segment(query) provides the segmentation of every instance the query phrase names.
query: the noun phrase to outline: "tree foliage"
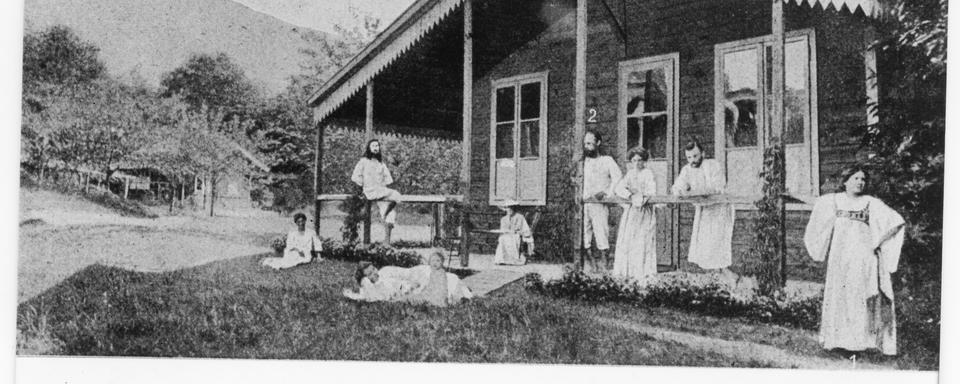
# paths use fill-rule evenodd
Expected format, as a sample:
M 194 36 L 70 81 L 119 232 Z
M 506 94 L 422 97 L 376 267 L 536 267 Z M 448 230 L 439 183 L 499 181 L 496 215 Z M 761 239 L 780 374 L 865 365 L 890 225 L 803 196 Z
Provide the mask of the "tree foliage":
M 24 35 L 23 72 L 23 80 L 26 88 L 41 83 L 65 85 L 84 83 L 103 78 L 106 74 L 105 66 L 98 56 L 99 48 L 89 42 L 83 41 L 68 27 L 57 25 L 40 32 L 28 33 Z
M 225 53 L 220 53 L 214 56 L 207 54 L 194 54 L 181 66 L 168 73 L 164 74 L 161 80 L 161 97 L 168 97 L 177 95 L 195 111 L 199 111 L 204 107 L 226 111 L 228 116 L 234 114 L 242 112 L 254 102 L 257 97 L 257 93 L 254 87 L 241 68 L 237 65 Z

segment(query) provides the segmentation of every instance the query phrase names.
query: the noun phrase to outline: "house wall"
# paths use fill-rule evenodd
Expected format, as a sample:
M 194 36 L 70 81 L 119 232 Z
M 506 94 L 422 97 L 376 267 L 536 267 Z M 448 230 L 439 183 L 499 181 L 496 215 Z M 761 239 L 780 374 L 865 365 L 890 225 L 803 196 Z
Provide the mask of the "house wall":
M 682 143 L 688 135 L 696 136 L 704 146 L 707 157 L 714 158 L 714 48 L 716 44 L 770 34 L 770 1 L 718 0 L 648 0 L 642 1 L 608 0 L 609 10 L 599 2 L 590 2 L 587 60 L 587 107 L 598 109 L 597 122 L 586 126 L 603 134 L 605 152 L 618 158 L 616 142 L 627 139 L 617 137 L 618 63 L 625 60 L 679 52 L 679 139 Z M 548 157 L 547 199 L 549 208 L 572 198 L 568 175 L 571 158 L 573 114 L 573 83 L 575 52 L 575 21 L 572 14 L 504 60 L 474 83 L 473 156 L 471 160 L 472 201 L 488 202 L 490 126 L 490 80 L 541 71 L 549 71 Z M 854 140 L 851 129 L 865 122 L 864 68 L 861 52 L 866 20 L 862 15 L 786 4 L 786 30 L 814 28 L 816 35 L 820 186 L 822 193 L 831 192 L 833 187 L 829 180 L 842 166 L 854 160 Z M 804 269 L 819 271 L 806 255 L 802 245 L 802 234 L 808 212 L 790 212 L 788 216 L 789 260 L 793 271 Z M 734 238 L 734 263 L 742 266 L 751 239 L 754 211 L 739 211 Z M 694 210 L 688 207 L 680 210 L 680 258 L 685 258 Z M 619 34 L 614 18 L 626 29 L 626 39 Z M 683 162 L 681 153 L 676 153 L 677 169 Z M 611 224 L 616 226 L 617 216 L 612 215 Z

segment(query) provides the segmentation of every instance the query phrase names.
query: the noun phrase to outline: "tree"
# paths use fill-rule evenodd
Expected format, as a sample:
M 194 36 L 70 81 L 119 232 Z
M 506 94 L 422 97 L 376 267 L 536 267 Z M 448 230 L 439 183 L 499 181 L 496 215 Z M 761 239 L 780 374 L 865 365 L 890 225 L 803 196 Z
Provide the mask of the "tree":
M 102 81 L 87 85 L 65 89 L 54 97 L 42 120 L 48 125 L 45 131 L 49 132 L 54 154 L 73 169 L 85 166 L 103 172 L 107 181 L 124 161 L 131 160 L 136 153 L 160 139 L 155 129 L 157 118 L 155 100 L 142 91 L 111 81 Z
M 24 36 L 23 79 L 25 86 L 32 86 L 38 83 L 47 83 L 61 85 L 84 83 L 103 78 L 106 74 L 105 66 L 98 56 L 100 49 L 91 43 L 82 40 L 68 27 L 58 25 L 37 33 L 29 33 Z
M 186 63 L 170 72 L 163 75 L 161 82 L 161 97 L 168 97 L 178 95 L 195 111 L 199 111 L 205 106 L 210 109 L 226 111 L 225 117 L 229 118 L 236 114 L 241 113 L 257 98 L 257 92 L 241 68 L 234 63 L 226 54 L 220 53 L 215 56 L 204 54 L 193 54 Z

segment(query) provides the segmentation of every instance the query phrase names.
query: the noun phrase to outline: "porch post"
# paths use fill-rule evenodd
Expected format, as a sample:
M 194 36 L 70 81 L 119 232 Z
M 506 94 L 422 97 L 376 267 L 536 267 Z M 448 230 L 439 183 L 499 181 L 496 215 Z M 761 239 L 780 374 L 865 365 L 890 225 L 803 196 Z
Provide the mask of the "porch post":
M 778 189 L 786 194 L 785 176 L 786 172 L 786 163 L 784 135 L 784 92 L 785 88 L 784 21 L 783 0 L 772 0 L 772 32 L 773 38 L 772 53 L 772 77 L 771 81 L 772 105 L 772 112 L 770 118 L 770 135 L 766 145 L 777 145 L 783 160 L 780 171 L 784 179 Z M 780 285 L 785 286 L 787 276 L 786 229 L 786 222 L 785 199 L 781 194 L 778 198 L 777 206 L 778 210 L 779 242 L 776 252 L 777 258 L 780 262 Z
M 374 109 L 374 81 L 371 79 L 366 85 L 366 101 L 365 124 L 365 138 L 364 142 L 366 143 L 373 139 L 374 133 L 374 121 L 373 117 Z
M 323 175 L 322 170 L 322 165 L 324 141 L 324 135 L 325 125 L 318 121 L 317 126 L 316 144 L 315 155 L 315 162 L 314 193 L 315 197 L 314 218 L 314 231 L 319 237 L 320 221 L 320 216 L 322 205 L 322 203 L 319 199 L 319 195 L 322 194 L 322 179 Z
M 471 175 L 472 141 L 472 101 L 473 89 L 472 85 L 473 79 L 473 42 L 472 37 L 473 29 L 472 20 L 473 16 L 472 7 L 472 0 L 464 0 L 463 7 L 463 57 L 462 132 L 462 154 L 460 174 L 460 191 L 463 197 L 463 207 L 470 203 Z M 461 209 L 461 238 L 459 254 L 461 267 L 467 267 L 469 262 L 469 237 L 467 225 L 469 221 L 466 209 Z
M 585 132 L 586 86 L 586 60 L 588 23 L 587 22 L 587 0 L 577 0 L 576 23 L 576 45 L 574 123 L 572 156 L 571 160 L 575 167 L 579 167 L 583 151 L 583 140 Z M 583 176 L 581 170 L 575 170 L 574 187 L 575 194 L 574 199 L 577 203 L 577 208 L 575 214 L 575 233 L 573 237 L 575 252 L 575 264 L 578 269 L 583 268 L 583 248 L 590 245 L 582 243 L 583 214 L 582 191 Z

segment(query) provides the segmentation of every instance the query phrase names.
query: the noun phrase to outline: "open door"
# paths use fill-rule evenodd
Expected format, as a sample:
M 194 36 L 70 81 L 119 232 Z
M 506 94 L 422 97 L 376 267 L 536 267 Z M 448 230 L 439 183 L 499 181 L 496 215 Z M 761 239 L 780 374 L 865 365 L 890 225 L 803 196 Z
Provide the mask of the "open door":
M 652 170 L 655 176 L 658 194 L 667 194 L 677 172 L 676 168 L 678 104 L 677 92 L 678 84 L 678 68 L 679 54 L 672 54 L 638 59 L 619 63 L 619 149 L 621 164 L 626 164 L 626 154 L 630 149 L 641 146 L 649 151 L 650 157 L 646 166 Z M 678 211 L 674 207 L 660 206 L 656 208 L 657 220 L 657 251 L 658 265 L 673 268 L 676 264 L 678 234 L 676 227 Z

